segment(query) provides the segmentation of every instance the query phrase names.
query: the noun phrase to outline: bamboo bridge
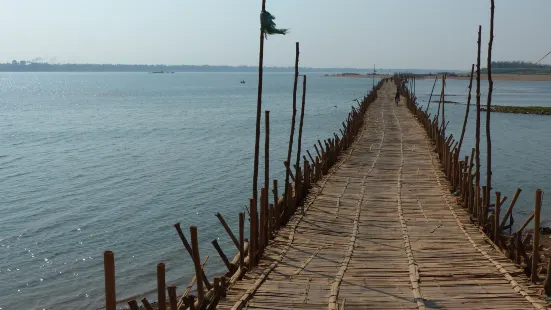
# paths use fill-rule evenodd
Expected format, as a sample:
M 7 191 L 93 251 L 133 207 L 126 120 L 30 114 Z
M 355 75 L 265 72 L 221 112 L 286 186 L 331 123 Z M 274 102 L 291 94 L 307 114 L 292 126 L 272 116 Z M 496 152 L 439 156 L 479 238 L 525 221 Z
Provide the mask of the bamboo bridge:
M 413 77 L 397 75 L 393 78 L 381 80 L 349 115 L 341 131 L 317 146 L 315 159 L 308 151 L 302 167 L 295 166 L 295 174 L 287 167 L 292 180 L 285 195 L 279 196 L 277 182 L 273 182 L 274 204 L 268 204 L 268 180 L 261 192 L 258 207 L 254 198 L 250 200 L 248 239 L 245 235 L 246 214 L 240 212 L 238 234 L 234 233 L 221 214 L 216 214 L 238 252 L 230 261 L 215 239 L 213 243 L 228 271 L 210 283 L 204 272 L 206 260 L 199 255 L 197 226 L 190 226 L 191 244 L 178 224 L 174 225 L 195 267 L 195 276 L 183 292 L 165 282 L 165 264 L 157 265 L 157 301 L 150 303 L 144 296 L 141 308 L 135 299 L 127 301 L 131 309 L 449 309 L 548 309 L 544 291 L 548 293 L 551 271 L 539 250 L 539 234 L 524 231 L 530 221 L 534 219 L 535 232 L 539 231 L 541 191 L 537 190 L 534 213 L 515 234 L 506 234 L 503 228 L 520 193 L 520 188 L 515 194 L 505 215 L 499 211 L 507 198 L 496 192 L 496 203 L 490 205 L 486 187 L 474 185 L 474 151 L 462 161 L 452 135 L 445 136 L 445 127 L 416 104 Z M 116 309 L 114 253 L 105 251 L 106 306 L 107 310 Z M 409 88 L 403 88 L 400 104 L 394 101 L 396 86 L 409 82 Z

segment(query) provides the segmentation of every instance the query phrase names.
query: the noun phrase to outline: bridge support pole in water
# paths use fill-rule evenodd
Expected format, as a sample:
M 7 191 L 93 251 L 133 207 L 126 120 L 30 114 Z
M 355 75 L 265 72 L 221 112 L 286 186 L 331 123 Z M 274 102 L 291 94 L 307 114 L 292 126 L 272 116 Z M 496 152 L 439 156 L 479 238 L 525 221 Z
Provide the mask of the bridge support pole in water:
M 114 253 L 111 251 L 104 251 L 104 265 L 105 287 L 105 294 L 106 310 L 116 310 L 116 301 L 115 278 L 115 270 Z

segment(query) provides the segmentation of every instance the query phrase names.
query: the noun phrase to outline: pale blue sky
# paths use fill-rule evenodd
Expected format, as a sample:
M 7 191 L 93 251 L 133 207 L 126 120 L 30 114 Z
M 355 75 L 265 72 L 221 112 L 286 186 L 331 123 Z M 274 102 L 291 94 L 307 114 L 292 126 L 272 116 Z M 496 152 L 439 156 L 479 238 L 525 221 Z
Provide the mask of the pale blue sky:
M 256 65 L 258 60 L 259 22 L 260 0 L 0 0 L 0 62 L 38 58 L 54 59 L 58 62 L 97 63 L 196 64 L 225 65 Z M 269 37 L 266 43 L 265 66 L 292 66 L 294 61 L 294 42 L 299 41 L 301 45 L 301 65 L 313 67 L 371 67 L 374 63 L 383 68 L 468 69 L 476 55 L 476 34 L 479 23 L 483 26 L 484 63 L 489 31 L 489 0 L 267 0 L 267 10 L 277 17 L 277 27 L 291 28 L 290 35 Z M 551 49 L 551 0 L 496 0 L 496 16 L 494 50 L 494 59 L 536 61 Z

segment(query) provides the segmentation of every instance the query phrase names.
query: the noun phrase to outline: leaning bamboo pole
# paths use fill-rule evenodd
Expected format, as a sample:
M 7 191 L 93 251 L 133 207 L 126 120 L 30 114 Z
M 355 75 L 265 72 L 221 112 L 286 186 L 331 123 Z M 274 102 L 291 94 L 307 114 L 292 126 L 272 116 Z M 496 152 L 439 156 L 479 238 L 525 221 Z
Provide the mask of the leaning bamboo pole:
M 471 99 L 471 95 L 472 85 L 474 70 L 474 64 L 472 64 L 472 66 L 470 78 L 469 87 L 468 86 L 469 91 L 467 100 L 467 104 L 462 132 L 460 138 L 457 150 L 457 154 L 460 154 L 465 133 L 468 119 L 470 105 Z
M 492 73 L 491 68 L 493 39 L 494 23 L 494 8 L 495 10 L 494 0 L 491 0 L 491 8 L 490 31 L 490 37 L 488 45 L 487 69 L 488 83 L 487 107 L 486 112 L 486 129 L 487 151 L 486 183 L 487 189 L 488 191 L 487 200 L 485 204 L 489 205 L 489 194 L 492 190 L 491 183 L 492 171 L 491 162 L 492 156 L 491 131 L 490 122 L 491 116 L 491 106 L 493 87 Z
M 431 101 L 433 93 L 436 83 L 438 79 L 438 76 L 435 77 L 435 78 L 431 92 L 427 106 L 425 110 L 425 113 L 427 113 L 430 106 Z

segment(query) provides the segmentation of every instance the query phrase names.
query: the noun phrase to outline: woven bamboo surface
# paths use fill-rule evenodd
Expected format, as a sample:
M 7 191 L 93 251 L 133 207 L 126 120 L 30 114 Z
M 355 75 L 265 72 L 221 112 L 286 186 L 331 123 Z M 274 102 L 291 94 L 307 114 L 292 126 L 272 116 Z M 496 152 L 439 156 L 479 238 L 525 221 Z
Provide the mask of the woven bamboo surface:
M 305 203 L 305 216 L 298 211 L 267 248 L 258 267 L 248 273 L 230 289 L 226 298 L 220 301 L 218 309 L 481 309 L 544 309 L 547 305 L 539 296 L 539 287 L 532 287 L 522 271 L 486 242 L 487 238 L 469 221 L 467 213 L 456 204 L 437 158 L 423 129 L 405 106 L 394 104 L 395 85 L 387 83 L 380 89 L 378 98 L 369 108 L 365 116 L 365 125 L 353 146 L 343 155 L 330 173 L 316 184 Z

